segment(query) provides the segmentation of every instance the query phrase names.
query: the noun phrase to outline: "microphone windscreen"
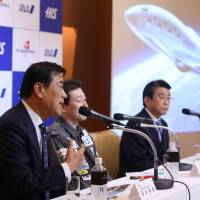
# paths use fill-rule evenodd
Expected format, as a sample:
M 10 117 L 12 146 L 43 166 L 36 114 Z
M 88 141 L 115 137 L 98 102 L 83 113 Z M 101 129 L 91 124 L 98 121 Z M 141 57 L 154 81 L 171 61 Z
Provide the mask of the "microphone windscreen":
M 190 114 L 190 110 L 189 109 L 183 108 L 182 111 L 183 114 Z
M 79 108 L 79 112 L 81 115 L 88 116 L 92 113 L 91 112 L 90 109 L 87 107 L 82 106 Z
M 124 118 L 123 114 L 119 113 L 115 113 L 113 117 L 114 117 L 115 120 L 123 120 Z

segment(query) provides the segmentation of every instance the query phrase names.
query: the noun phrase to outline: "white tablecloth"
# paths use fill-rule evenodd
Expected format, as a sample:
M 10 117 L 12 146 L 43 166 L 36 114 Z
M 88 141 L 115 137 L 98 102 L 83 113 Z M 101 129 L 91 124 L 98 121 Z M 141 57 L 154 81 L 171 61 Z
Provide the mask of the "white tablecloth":
M 170 189 L 162 190 L 158 190 L 158 196 L 153 198 L 153 200 L 188 200 L 188 192 L 186 188 L 183 184 L 179 183 L 174 183 L 174 187 Z M 185 172 L 181 172 L 180 174 L 180 177 L 175 180 L 183 182 L 186 184 L 187 184 L 190 190 L 191 198 L 191 200 L 200 200 L 200 176 L 198 177 L 193 177 L 191 176 L 189 171 Z M 108 187 L 113 186 L 129 183 L 130 183 L 134 184 L 134 180 L 131 180 L 126 177 L 124 177 L 119 179 L 118 179 L 108 182 Z M 66 196 L 65 195 L 54 199 L 52 200 L 66 200 Z M 190 162 L 194 159 L 191 157 L 183 160 L 186 162 Z M 88 190 L 87 189 L 81 191 L 81 194 L 85 194 Z

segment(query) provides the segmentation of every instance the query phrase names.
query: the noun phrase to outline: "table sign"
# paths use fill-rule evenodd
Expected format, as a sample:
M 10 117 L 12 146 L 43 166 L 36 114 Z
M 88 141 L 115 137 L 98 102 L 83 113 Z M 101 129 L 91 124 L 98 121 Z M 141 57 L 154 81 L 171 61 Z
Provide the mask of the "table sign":
M 145 179 L 141 181 L 136 181 L 131 190 L 128 198 L 130 200 L 149 200 L 153 198 L 154 197 L 159 195 L 158 191 L 157 191 L 152 179 L 153 178 L 147 178 L 149 179 Z

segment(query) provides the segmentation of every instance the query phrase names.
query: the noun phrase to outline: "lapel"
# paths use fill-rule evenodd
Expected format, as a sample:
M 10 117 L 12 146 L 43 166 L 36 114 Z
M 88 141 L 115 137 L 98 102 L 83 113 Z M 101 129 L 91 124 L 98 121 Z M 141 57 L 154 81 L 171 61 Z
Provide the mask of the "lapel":
M 20 116 L 26 128 L 26 132 L 28 135 L 32 144 L 33 144 L 33 149 L 34 149 L 39 160 L 41 161 L 41 156 L 38 140 L 35 128 L 33 123 L 27 111 L 22 103 L 21 102 L 18 104 L 20 109 L 19 108 L 20 112 Z

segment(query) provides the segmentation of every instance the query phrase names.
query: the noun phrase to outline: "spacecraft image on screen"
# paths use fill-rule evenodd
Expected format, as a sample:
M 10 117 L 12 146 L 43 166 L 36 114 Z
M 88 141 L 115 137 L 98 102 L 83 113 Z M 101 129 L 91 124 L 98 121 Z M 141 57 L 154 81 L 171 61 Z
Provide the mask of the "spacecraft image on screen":
M 162 53 L 172 60 L 177 68 L 182 72 L 187 72 L 191 71 L 197 73 L 195 74 L 200 74 L 200 38 L 196 32 L 191 28 L 187 26 L 182 22 L 178 18 L 168 11 L 160 7 L 153 5 L 140 4 L 132 7 L 126 10 L 124 14 L 125 20 L 128 25 L 133 32 L 144 42 L 158 53 Z

